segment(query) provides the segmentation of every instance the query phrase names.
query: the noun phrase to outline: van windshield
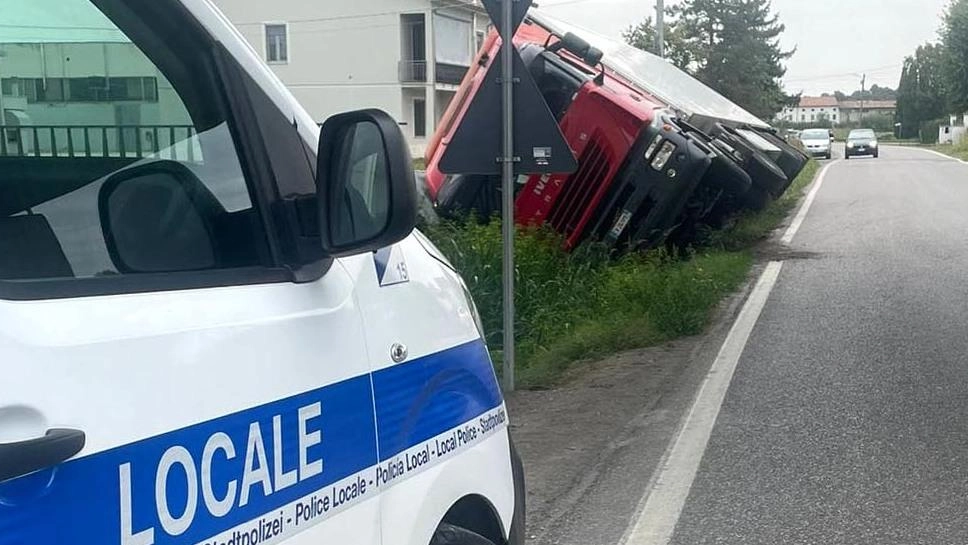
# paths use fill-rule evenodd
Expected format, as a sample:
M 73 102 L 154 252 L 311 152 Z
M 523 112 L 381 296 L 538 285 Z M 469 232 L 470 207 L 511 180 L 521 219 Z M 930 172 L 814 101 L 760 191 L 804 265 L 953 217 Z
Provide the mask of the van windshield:
M 155 270 L 168 271 L 250 265 L 256 263 L 252 231 L 232 229 L 213 242 L 200 226 L 235 221 L 243 225 L 255 213 L 225 111 L 214 97 L 219 94 L 187 74 L 198 74 L 197 59 L 186 60 L 162 47 L 141 48 L 142 35 L 130 36 L 88 0 L 34 0 L 5 7 L 0 30 L 1 84 L 0 113 L 0 275 L 2 280 L 73 279 L 121 274 L 132 269 L 117 256 L 110 242 L 116 239 L 131 249 L 152 248 Z M 125 202 L 108 194 L 109 180 L 156 168 L 184 173 L 186 191 L 212 205 L 198 211 L 168 183 L 169 209 L 163 210 L 159 200 L 144 198 L 149 191 L 160 191 L 157 173 L 151 188 L 148 182 L 126 184 Z M 241 250 L 225 260 L 198 249 L 210 243 Z M 207 259 L 186 265 L 183 258 L 191 248 Z M 155 218 L 158 222 L 125 223 L 132 218 Z M 113 230 L 104 218 L 116 214 Z M 161 222 L 161 218 L 182 217 L 180 221 Z M 167 248 L 156 245 L 167 240 Z

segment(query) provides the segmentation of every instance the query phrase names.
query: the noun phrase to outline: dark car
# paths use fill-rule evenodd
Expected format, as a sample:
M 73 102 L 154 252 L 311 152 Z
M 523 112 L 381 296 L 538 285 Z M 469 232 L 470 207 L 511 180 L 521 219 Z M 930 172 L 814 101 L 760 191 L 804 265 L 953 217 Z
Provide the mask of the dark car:
M 872 129 L 858 129 L 850 131 L 845 146 L 845 159 L 856 156 L 869 156 L 878 157 L 878 144 L 875 133 Z

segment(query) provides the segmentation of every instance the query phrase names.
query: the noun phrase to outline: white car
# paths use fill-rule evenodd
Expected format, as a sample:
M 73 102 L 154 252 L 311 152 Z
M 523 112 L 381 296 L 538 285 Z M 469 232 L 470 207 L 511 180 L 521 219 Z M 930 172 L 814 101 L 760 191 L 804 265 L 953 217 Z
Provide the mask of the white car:
M 524 493 L 521 466 L 508 434 L 508 417 L 471 297 L 458 274 L 414 226 L 417 204 L 409 152 L 396 122 L 381 111 L 365 110 L 333 116 L 320 129 L 222 14 L 206 0 L 14 0 L 5 4 L 1 28 L 5 105 L 35 123 L 3 128 L 0 154 L 0 545 L 325 544 L 397 545 L 523 543 Z
M 800 139 L 809 154 L 815 157 L 822 157 L 826 159 L 831 159 L 831 138 L 829 129 L 806 129 L 801 132 Z

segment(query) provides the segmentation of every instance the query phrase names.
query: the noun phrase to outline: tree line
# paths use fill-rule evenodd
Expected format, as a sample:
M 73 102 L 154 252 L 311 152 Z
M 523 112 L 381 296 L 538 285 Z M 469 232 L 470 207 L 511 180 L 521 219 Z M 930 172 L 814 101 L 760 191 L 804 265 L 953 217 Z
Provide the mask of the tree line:
M 936 137 L 938 123 L 950 114 L 960 114 L 968 112 L 968 0 L 953 0 L 947 8 L 943 17 L 938 42 L 920 45 L 913 54 L 905 58 L 897 93 L 897 117 L 903 137 Z
M 786 28 L 772 12 L 770 0 L 686 0 L 666 9 L 666 26 L 663 40 L 666 57 L 674 64 L 757 116 L 770 119 L 791 100 L 783 91 L 781 80 L 786 71 L 783 62 L 792 56 L 796 50 L 783 50 L 779 43 L 779 37 Z M 656 30 L 653 18 L 649 17 L 639 25 L 628 28 L 623 35 L 629 44 L 652 53 L 656 53 Z

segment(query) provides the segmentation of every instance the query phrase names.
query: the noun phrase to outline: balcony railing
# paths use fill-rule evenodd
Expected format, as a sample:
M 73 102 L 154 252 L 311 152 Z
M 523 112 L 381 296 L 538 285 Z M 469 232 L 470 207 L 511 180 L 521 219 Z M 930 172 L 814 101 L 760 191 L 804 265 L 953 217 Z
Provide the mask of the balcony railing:
M 427 82 L 427 62 L 422 60 L 401 60 L 399 63 L 399 78 L 401 83 L 422 83 Z
M 110 157 L 133 158 L 155 157 L 192 162 L 201 158 L 201 151 L 194 127 L 187 125 L 126 125 L 70 126 L 26 125 L 17 127 L 9 126 L 0 128 L 0 157 Z
M 469 67 L 456 65 L 440 63 L 436 63 L 435 72 L 436 78 L 436 82 L 446 84 L 459 85 L 467 71 Z

